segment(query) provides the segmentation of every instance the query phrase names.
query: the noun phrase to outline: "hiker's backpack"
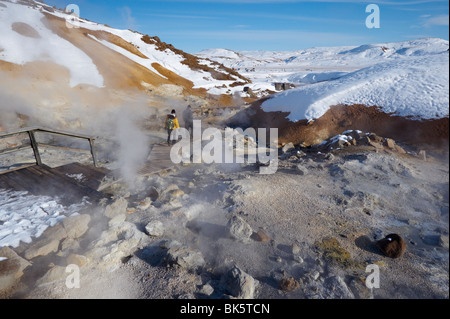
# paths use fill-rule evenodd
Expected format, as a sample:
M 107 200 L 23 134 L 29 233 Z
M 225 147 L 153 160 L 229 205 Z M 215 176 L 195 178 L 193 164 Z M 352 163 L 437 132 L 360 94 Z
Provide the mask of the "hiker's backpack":
M 174 129 L 174 117 L 169 115 L 167 119 L 167 129 L 172 130 Z

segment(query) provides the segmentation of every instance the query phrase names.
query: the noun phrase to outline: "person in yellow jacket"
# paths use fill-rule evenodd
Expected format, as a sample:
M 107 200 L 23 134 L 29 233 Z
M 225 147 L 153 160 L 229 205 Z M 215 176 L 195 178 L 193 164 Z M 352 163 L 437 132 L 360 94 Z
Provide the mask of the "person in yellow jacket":
M 176 116 L 176 111 L 174 110 L 173 109 L 169 115 L 168 113 L 165 123 L 165 129 L 167 129 L 168 133 L 168 137 L 167 141 L 169 146 L 171 145 L 171 136 L 174 129 L 176 129 L 180 128 L 178 120 Z M 172 143 L 175 144 L 175 142 Z

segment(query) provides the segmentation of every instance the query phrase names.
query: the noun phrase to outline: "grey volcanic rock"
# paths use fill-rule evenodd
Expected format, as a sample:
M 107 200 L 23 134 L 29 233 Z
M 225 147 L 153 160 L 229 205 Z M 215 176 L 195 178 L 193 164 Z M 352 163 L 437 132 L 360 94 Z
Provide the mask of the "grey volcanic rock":
M 240 217 L 235 215 L 229 219 L 227 226 L 227 228 L 232 238 L 236 239 L 236 240 L 244 242 L 248 242 L 253 233 L 253 230 L 249 224 L 244 220 Z
M 221 284 L 224 289 L 234 297 L 240 299 L 251 299 L 255 298 L 255 295 L 258 284 L 258 281 L 235 265 L 234 267 L 224 274 L 221 279 Z

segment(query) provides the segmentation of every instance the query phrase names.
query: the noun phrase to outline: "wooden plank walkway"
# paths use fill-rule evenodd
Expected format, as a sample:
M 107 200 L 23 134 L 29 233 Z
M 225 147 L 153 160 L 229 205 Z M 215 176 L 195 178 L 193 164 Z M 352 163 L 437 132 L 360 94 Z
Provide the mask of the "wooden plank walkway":
M 44 165 L 38 166 L 37 165 L 28 167 L 11 172 L 0 174 L 0 188 L 19 191 L 26 191 L 34 195 L 39 195 L 55 197 L 59 197 L 64 204 L 67 205 L 78 203 L 85 197 L 88 196 L 91 202 L 97 202 L 106 196 L 91 187 L 96 185 L 95 179 L 98 179 L 105 171 L 98 170 L 93 167 L 79 165 L 71 165 L 54 169 Z M 79 181 L 66 175 L 73 173 L 79 174 L 82 173 L 90 177 L 84 181 Z M 77 166 L 80 170 L 75 170 Z
M 171 168 L 176 165 L 171 161 L 170 156 L 171 147 L 168 146 L 167 143 L 161 143 L 159 144 L 155 144 L 152 149 L 145 165 L 138 172 L 138 174 L 144 176 L 148 176 Z
M 82 178 L 81 183 L 86 186 L 94 190 L 99 190 L 100 186 L 105 186 L 101 184 L 103 180 L 110 172 L 110 170 L 103 168 L 96 167 L 84 165 L 79 163 L 72 163 L 67 165 L 66 165 L 55 168 L 53 170 L 61 174 L 69 175 L 74 176 L 82 174 Z
M 30 165 L 18 168 L 10 171 L 0 172 L 0 189 L 22 191 L 26 191 L 34 195 L 41 195 L 55 197 L 59 197 L 64 204 L 68 205 L 80 202 L 84 197 L 88 196 L 91 202 L 97 202 L 106 197 L 101 191 L 105 186 L 105 179 L 107 180 L 115 173 L 106 169 L 78 163 L 72 163 L 67 165 L 54 168 L 44 165 Z M 140 169 L 138 173 L 143 176 L 149 176 L 171 168 L 175 166 L 170 157 L 171 147 L 164 143 L 154 145 L 145 165 Z M 118 180 L 110 178 L 113 182 Z

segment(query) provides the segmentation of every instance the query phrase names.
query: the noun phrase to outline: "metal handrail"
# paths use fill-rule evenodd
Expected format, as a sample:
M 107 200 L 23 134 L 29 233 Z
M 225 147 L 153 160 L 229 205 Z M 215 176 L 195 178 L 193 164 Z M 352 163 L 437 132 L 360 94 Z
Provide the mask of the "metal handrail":
M 36 163 L 38 166 L 42 166 L 42 162 L 39 151 L 38 144 L 35 137 L 35 132 L 42 132 L 57 135 L 75 138 L 87 140 L 89 141 L 90 149 L 93 161 L 95 167 L 98 167 L 98 164 L 95 150 L 95 146 L 94 142 L 96 137 L 76 133 L 45 128 L 39 127 L 29 127 L 27 128 L 23 128 L 11 131 L 0 132 L 0 139 L 27 133 L 29 137 L 31 146 L 35 157 Z M 0 151 L 0 155 L 11 152 L 18 151 L 24 149 L 24 147 L 19 147 L 11 150 Z

